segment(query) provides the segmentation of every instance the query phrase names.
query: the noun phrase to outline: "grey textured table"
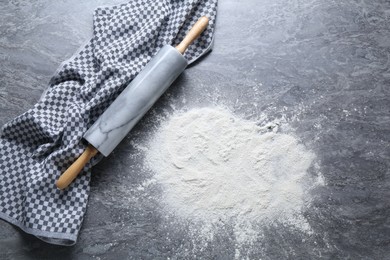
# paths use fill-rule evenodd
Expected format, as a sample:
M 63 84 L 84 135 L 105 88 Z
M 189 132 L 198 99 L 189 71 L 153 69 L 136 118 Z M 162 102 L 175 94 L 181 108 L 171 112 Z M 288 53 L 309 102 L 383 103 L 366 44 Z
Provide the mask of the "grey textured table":
M 60 247 L 47 244 L 18 230 L 4 221 L 0 221 L 0 259 L 54 258 L 59 259 L 130 259 L 187 258 L 230 259 L 234 257 L 234 245 L 228 233 L 199 251 L 189 237 L 185 225 L 172 230 L 159 210 L 159 202 L 152 196 L 140 196 L 136 189 L 150 173 L 142 167 L 142 154 L 133 144 L 143 144 L 159 116 L 176 108 L 224 104 L 241 117 L 252 119 L 263 113 L 270 119 L 284 118 L 285 122 L 296 129 L 295 134 L 316 153 L 320 170 L 324 176 L 327 185 L 316 191 L 314 202 L 304 213 L 315 233 L 306 235 L 274 227 L 264 227 L 262 240 L 250 250 L 249 258 L 276 259 L 296 258 L 301 259 L 385 259 L 390 257 L 390 87 L 389 53 L 390 49 L 390 1 L 334 1 L 308 0 L 244 1 L 220 0 L 214 51 L 184 73 L 112 155 L 107 158 L 94 168 L 89 206 L 78 242 L 74 247 Z M 0 124 L 4 123 L 30 108 L 39 98 L 51 76 L 62 61 L 68 58 L 91 36 L 92 12 L 96 6 L 119 3 L 124 1 L 81 1 L 71 0 L 57 1 L 39 0 L 35 1 L 0 1 Z

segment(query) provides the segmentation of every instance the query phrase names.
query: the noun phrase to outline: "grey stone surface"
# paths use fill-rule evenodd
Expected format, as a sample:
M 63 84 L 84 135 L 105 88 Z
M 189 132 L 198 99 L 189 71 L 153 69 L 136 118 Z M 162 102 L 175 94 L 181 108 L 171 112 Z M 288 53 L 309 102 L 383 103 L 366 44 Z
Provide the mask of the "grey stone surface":
M 156 187 L 141 192 L 137 187 L 152 174 L 142 166 L 143 153 L 138 149 L 158 127 L 159 119 L 175 109 L 221 104 L 227 107 L 242 117 L 254 120 L 265 114 L 267 120 L 280 119 L 282 123 L 295 129 L 294 133 L 305 145 L 316 153 L 318 169 L 312 169 L 312 174 L 319 170 L 324 176 L 327 185 L 312 192 L 313 204 L 303 211 L 312 228 L 314 234 L 306 234 L 281 226 L 262 227 L 263 236 L 251 246 L 243 249 L 243 257 L 255 259 L 387 259 L 390 254 L 390 87 L 389 55 L 390 47 L 390 1 L 334 1 L 308 0 L 242 1 L 226 0 L 220 2 L 213 52 L 183 73 L 175 83 L 110 156 L 95 166 L 88 209 L 78 243 L 72 247 L 61 247 L 49 245 L 21 232 L 7 223 L 0 220 L 0 258 L 7 259 L 195 259 L 232 259 L 235 254 L 234 236 L 228 226 L 217 234 L 212 242 L 206 243 L 189 231 L 190 223 L 177 224 L 163 210 L 158 198 L 161 191 Z M 38 0 L 34 1 L 0 1 L 0 124 L 4 123 L 33 106 L 44 90 L 51 76 L 62 61 L 71 56 L 82 43 L 90 37 L 92 22 L 92 11 L 97 5 L 119 3 L 124 1 L 58 1 Z

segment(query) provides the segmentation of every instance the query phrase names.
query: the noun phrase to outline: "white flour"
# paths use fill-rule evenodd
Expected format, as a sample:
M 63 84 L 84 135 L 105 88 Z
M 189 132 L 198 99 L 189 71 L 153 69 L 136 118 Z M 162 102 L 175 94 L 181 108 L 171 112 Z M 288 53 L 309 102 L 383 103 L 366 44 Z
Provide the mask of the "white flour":
M 302 207 L 309 201 L 308 192 L 313 181 L 308 178 L 307 171 L 314 159 L 314 155 L 309 151 L 293 136 L 272 131 L 270 126 L 260 127 L 255 123 L 238 118 L 226 110 L 215 108 L 202 108 L 174 115 L 161 128 L 150 143 L 150 148 L 146 153 L 146 160 L 148 165 L 155 173 L 155 181 L 162 186 L 164 192 L 162 199 L 168 210 L 174 212 L 178 217 L 200 222 L 210 226 L 216 223 L 232 223 L 236 240 L 238 244 L 248 243 L 256 238 L 259 233 L 252 226 L 277 221 L 298 227 L 307 231 L 311 228 L 301 214 Z

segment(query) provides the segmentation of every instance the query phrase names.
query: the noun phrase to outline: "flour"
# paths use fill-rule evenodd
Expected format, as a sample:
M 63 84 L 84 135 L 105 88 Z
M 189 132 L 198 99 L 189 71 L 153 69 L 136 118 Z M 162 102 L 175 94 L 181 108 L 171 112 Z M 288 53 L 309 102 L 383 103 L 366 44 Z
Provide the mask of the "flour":
M 308 191 L 314 185 L 307 172 L 315 157 L 313 153 L 308 150 L 294 136 L 277 132 L 278 124 L 271 124 L 261 127 L 254 122 L 243 120 L 220 108 L 201 108 L 173 115 L 158 131 L 150 143 L 150 148 L 146 153 L 146 163 L 155 174 L 154 181 L 163 188 L 162 200 L 168 211 L 173 212 L 177 217 L 197 222 L 209 227 L 206 233 L 219 223 L 231 223 L 237 244 L 249 243 L 258 237 L 258 230 L 253 226 L 278 222 L 285 223 L 310 232 L 310 226 L 302 215 L 302 209 L 309 201 Z

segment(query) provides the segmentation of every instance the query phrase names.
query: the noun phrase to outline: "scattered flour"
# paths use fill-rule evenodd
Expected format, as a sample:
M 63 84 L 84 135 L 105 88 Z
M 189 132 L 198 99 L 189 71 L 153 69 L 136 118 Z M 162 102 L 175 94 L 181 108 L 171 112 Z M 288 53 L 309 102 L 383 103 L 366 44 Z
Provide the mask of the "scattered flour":
M 212 231 L 214 223 L 231 223 L 236 240 L 238 245 L 253 242 L 259 234 L 255 226 L 276 221 L 310 232 L 310 226 L 302 215 L 302 209 L 309 201 L 308 193 L 314 182 L 308 176 L 307 171 L 314 159 L 314 154 L 306 149 L 294 136 L 278 133 L 274 123 L 261 128 L 254 122 L 243 120 L 220 108 L 201 108 L 182 113 L 176 113 L 160 128 L 150 143 L 150 148 L 146 152 L 146 163 L 155 174 L 154 182 L 162 186 L 163 190 L 162 200 L 169 211 L 173 211 L 176 216 L 198 222 L 210 227 L 205 233 Z

